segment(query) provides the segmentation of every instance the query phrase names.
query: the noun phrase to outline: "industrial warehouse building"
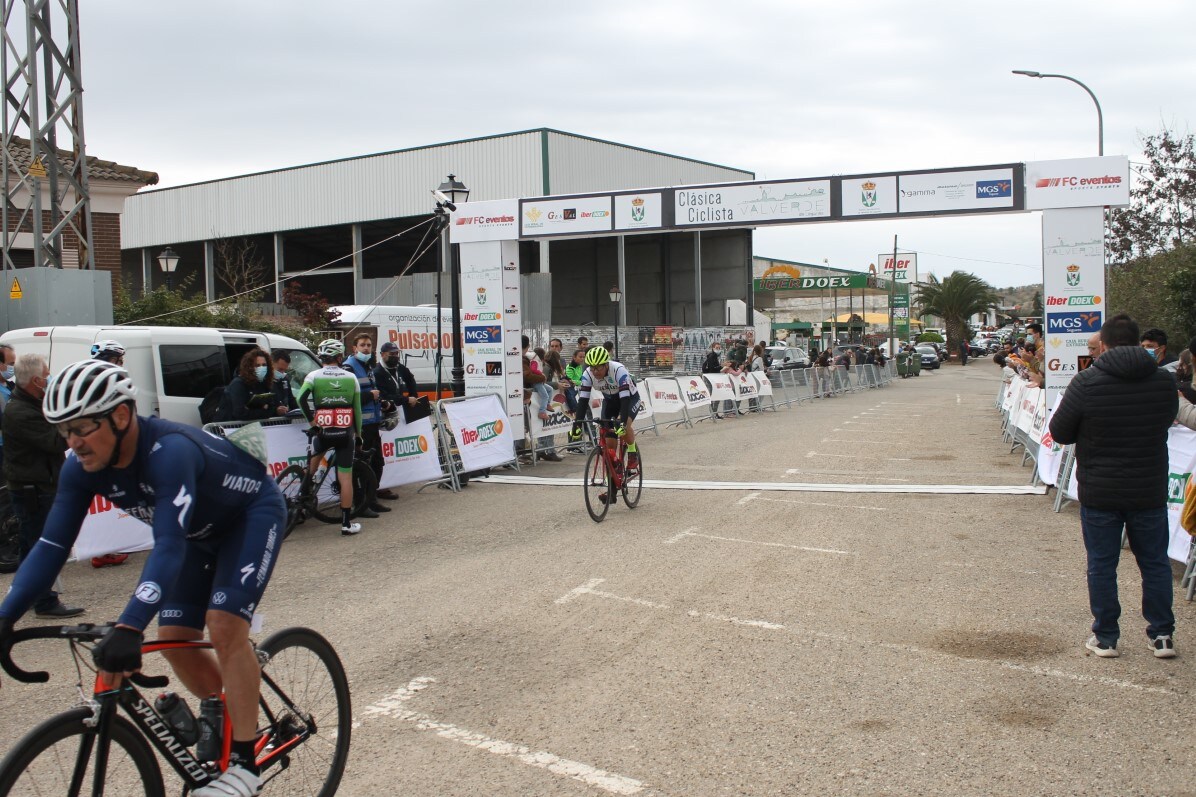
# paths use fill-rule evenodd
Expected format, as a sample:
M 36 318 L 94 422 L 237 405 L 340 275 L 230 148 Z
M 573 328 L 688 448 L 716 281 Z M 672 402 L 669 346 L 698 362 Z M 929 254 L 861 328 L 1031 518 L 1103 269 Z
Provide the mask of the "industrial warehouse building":
M 307 165 L 139 193 L 127 200 L 121 221 L 123 278 L 135 291 L 162 285 L 166 276 L 158 270 L 157 255 L 168 246 L 181 256 L 173 284 L 186 283 L 213 299 L 244 289 L 246 273 L 267 292 L 259 299 L 281 302 L 282 281 L 297 277 L 304 291 L 322 293 L 334 304 L 408 304 L 430 302 L 426 289 L 443 263 L 438 243 L 422 239 L 426 226 L 405 233 L 431 215 L 435 201 L 431 193 L 450 173 L 470 188 L 472 201 L 751 180 L 753 172 L 548 129 L 537 129 Z M 624 317 L 631 325 L 695 324 L 699 289 L 705 323 L 724 321 L 727 299 L 751 304 L 752 256 L 751 229 L 636 234 L 520 243 L 521 270 L 548 289 L 529 292 L 524 302 L 550 298 L 550 307 L 536 309 L 541 320 L 556 325 L 612 322 L 616 311 L 607 294 L 616 281 L 621 237 L 626 275 Z M 413 262 L 410 277 L 397 287 L 392 280 Z

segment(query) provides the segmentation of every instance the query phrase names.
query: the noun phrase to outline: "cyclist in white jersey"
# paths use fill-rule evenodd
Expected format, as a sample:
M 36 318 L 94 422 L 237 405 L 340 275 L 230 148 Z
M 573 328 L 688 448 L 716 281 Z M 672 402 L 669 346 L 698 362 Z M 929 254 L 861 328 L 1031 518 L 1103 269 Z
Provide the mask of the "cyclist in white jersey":
M 632 423 L 640 408 L 640 399 L 637 388 L 625 366 L 619 362 L 611 360 L 609 353 L 604 347 L 596 346 L 588 350 L 585 357 L 586 367 L 578 390 L 576 420 L 581 421 L 590 416 L 590 393 L 596 389 L 603 394 L 601 416 L 603 420 L 614 420 L 617 416 L 621 422 L 614 432 L 624 438 L 627 444 L 627 468 L 633 470 L 639 467 L 639 458 Z

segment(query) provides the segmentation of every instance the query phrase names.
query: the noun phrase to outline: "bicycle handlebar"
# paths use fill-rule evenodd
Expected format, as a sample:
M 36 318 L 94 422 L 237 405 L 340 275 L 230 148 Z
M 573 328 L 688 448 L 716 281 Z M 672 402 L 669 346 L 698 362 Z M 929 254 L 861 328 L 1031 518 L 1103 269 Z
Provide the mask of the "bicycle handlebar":
M 16 644 L 37 639 L 62 639 L 86 642 L 96 642 L 103 638 L 112 625 L 81 624 L 73 626 L 49 626 L 33 627 L 15 630 L 9 640 L 0 647 L 0 666 L 12 679 L 25 683 L 46 683 L 51 675 L 45 671 L 27 671 L 19 667 L 11 658 L 11 650 Z M 134 683 L 144 688 L 161 688 L 169 685 L 169 678 L 165 676 L 151 676 L 135 673 L 128 678 Z

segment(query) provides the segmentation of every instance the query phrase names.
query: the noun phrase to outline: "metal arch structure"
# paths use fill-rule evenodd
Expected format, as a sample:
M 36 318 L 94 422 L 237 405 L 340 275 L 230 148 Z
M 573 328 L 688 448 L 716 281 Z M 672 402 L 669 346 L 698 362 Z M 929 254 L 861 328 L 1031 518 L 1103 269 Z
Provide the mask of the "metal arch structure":
M 4 272 L 15 267 L 11 254 L 19 235 L 32 235 L 33 266 L 63 268 L 64 236 L 72 236 L 78 244 L 78 268 L 94 270 L 91 207 L 83 124 L 78 0 L 3 0 L 3 37 L 0 41 L 4 95 L 2 122 L 2 167 L 5 191 L 2 223 Z M 59 146 L 60 132 L 68 141 Z

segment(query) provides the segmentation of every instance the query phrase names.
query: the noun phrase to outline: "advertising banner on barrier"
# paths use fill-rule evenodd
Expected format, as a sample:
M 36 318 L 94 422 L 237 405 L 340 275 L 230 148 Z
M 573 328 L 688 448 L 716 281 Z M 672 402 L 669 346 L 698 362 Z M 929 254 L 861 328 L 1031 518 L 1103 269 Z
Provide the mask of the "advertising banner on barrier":
M 696 376 L 684 376 L 676 379 L 681 392 L 681 397 L 686 407 L 692 409 L 708 406 L 711 400 L 710 391 L 703 377 L 695 375 Z
M 641 392 L 647 393 L 656 412 L 663 413 L 680 413 L 684 411 L 685 405 L 677 380 L 664 378 L 647 378 L 641 388 Z
M 762 372 L 751 372 L 751 376 L 756 380 L 758 394 L 762 396 L 769 396 L 773 395 L 772 383 L 768 376 Z
M 496 396 L 480 396 L 464 401 L 447 402 L 443 406 L 457 445 L 463 468 L 468 472 L 497 466 L 515 460 L 514 439 L 505 409 Z
M 740 373 L 732 377 L 732 381 L 734 385 L 737 399 L 743 399 L 756 398 L 759 394 L 758 388 L 754 379 L 747 373 Z
M 1036 387 L 1028 387 L 1022 392 L 1016 427 L 1034 439 L 1033 429 L 1044 391 Z
M 1037 462 L 1040 480 L 1049 485 L 1056 485 L 1063 447 L 1054 442 L 1049 430 L 1049 420 L 1061 400 L 1061 396 L 1055 400 L 1054 405 L 1047 411 L 1038 440 L 1040 444 Z
M 731 376 L 723 374 L 704 374 L 703 376 L 710 388 L 710 398 L 713 400 L 729 400 L 734 401 L 736 398 L 736 390 L 732 380 Z
M 1187 483 L 1192 477 L 1193 470 L 1196 465 L 1196 432 L 1182 426 L 1172 425 L 1168 437 L 1169 470 L 1168 499 L 1168 515 L 1170 534 L 1168 552 L 1169 558 L 1186 563 L 1192 538 L 1179 522 L 1182 513 Z
M 1077 373 L 1091 363 L 1086 347 L 1088 338 L 1100 329 L 1103 321 L 1105 290 L 1103 209 L 1099 207 L 1044 210 L 1042 217 L 1045 368 L 1045 386 L 1051 406 Z
M 401 423 L 394 430 L 381 432 L 382 452 L 385 463 L 379 486 L 385 488 L 420 482 L 432 481 L 442 476 L 437 437 L 430 416 L 410 423 Z
M 534 441 L 541 437 L 570 431 L 574 422 L 563 401 L 563 396 L 557 394 L 553 399 L 561 399 L 550 401 L 546 408 L 540 392 L 532 391 L 529 413 L 530 434 Z

